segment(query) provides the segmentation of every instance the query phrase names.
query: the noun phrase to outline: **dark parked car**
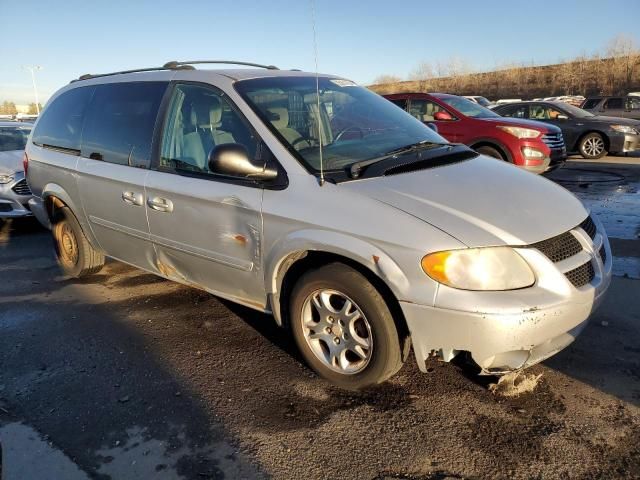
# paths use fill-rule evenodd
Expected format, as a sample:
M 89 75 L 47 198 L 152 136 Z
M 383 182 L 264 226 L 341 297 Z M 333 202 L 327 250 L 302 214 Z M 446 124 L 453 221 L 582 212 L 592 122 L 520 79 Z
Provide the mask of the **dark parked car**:
M 568 152 L 578 152 L 586 159 L 597 159 L 607 154 L 607 152 L 616 153 L 628 152 L 640 149 L 640 121 L 631 119 L 596 115 L 577 107 L 572 106 L 562 102 L 520 102 L 496 107 L 493 111 L 507 117 L 535 120 L 555 125 L 562 129 Z
M 439 134 L 451 142 L 464 143 L 482 154 L 504 160 L 534 173 L 542 173 L 561 166 L 565 161 L 567 156 L 565 146 L 560 129 L 552 125 L 521 119 L 511 119 L 505 118 L 482 106 L 463 97 L 448 94 L 434 93 L 403 93 L 384 96 L 390 101 L 428 125 L 435 124 Z
M 616 117 L 629 118 L 640 120 L 640 96 L 597 96 L 587 98 L 581 105 L 582 108 L 596 115 L 604 115 Z

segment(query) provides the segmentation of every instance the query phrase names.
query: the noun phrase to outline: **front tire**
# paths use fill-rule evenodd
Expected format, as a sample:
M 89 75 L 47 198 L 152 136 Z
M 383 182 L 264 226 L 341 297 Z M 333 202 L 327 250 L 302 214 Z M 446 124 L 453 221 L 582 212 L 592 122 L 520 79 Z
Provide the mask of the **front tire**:
M 399 335 L 389 308 L 378 290 L 359 272 L 343 264 L 333 263 L 304 274 L 297 282 L 291 294 L 290 309 L 291 329 L 297 345 L 308 365 L 321 376 L 339 387 L 351 390 L 358 390 L 384 382 L 402 367 L 402 359 Z
M 594 132 L 586 135 L 580 140 L 579 149 L 580 154 L 586 159 L 599 159 L 607 154 L 606 145 L 602 135 Z
M 75 216 L 67 206 L 58 210 L 54 221 L 52 230 L 57 261 L 65 274 L 74 278 L 78 278 L 97 273 L 101 269 L 105 262 L 105 258 L 103 254 L 94 249 L 87 240 Z
M 476 151 L 477 152 L 483 155 L 489 156 L 500 160 L 506 160 L 502 154 L 496 148 L 486 145 L 475 149 Z

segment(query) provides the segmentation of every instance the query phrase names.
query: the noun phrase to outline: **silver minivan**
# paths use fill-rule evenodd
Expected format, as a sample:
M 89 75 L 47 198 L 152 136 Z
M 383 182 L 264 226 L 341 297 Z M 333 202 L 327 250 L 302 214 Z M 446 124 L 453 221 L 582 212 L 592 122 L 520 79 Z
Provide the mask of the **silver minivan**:
M 460 354 L 472 360 L 483 374 L 499 374 L 528 367 L 565 348 L 580 333 L 610 283 L 612 259 L 608 240 L 600 222 L 570 193 L 550 181 L 448 141 L 380 96 L 341 77 L 267 68 L 198 70 L 192 65 L 211 62 L 171 62 L 161 68 L 82 77 L 55 93 L 37 122 L 26 149 L 28 181 L 35 195 L 30 208 L 43 224 L 51 226 L 58 260 L 67 275 L 78 277 L 99 271 L 107 256 L 273 315 L 277 324 L 290 330 L 305 360 L 319 374 L 340 387 L 359 389 L 384 381 L 398 371 L 413 349 L 419 368 L 425 372 L 430 355 L 449 361 Z

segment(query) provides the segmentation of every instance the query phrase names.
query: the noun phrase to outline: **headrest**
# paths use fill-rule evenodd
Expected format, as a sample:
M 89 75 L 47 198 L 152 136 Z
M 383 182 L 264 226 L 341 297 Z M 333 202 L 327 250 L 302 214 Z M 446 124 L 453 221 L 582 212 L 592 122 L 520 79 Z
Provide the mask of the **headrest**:
M 288 109 L 281 107 L 272 107 L 267 110 L 269 114 L 269 119 L 272 124 L 278 129 L 282 129 L 288 127 L 289 120 L 289 116 Z
M 191 113 L 190 115 L 191 125 L 195 127 L 214 129 L 220 127 L 222 116 L 222 107 L 220 101 L 215 97 L 207 97 L 206 99 L 202 99 L 192 104 Z

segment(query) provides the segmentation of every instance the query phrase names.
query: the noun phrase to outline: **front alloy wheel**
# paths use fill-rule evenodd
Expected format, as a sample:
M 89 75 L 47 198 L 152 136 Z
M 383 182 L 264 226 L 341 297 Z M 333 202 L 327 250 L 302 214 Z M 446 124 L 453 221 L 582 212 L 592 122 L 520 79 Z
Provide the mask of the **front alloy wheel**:
M 596 133 L 592 133 L 587 135 L 582 139 L 580 143 L 579 150 L 582 156 L 587 159 L 597 159 L 603 157 L 607 153 L 605 144 L 604 140 L 600 134 Z

